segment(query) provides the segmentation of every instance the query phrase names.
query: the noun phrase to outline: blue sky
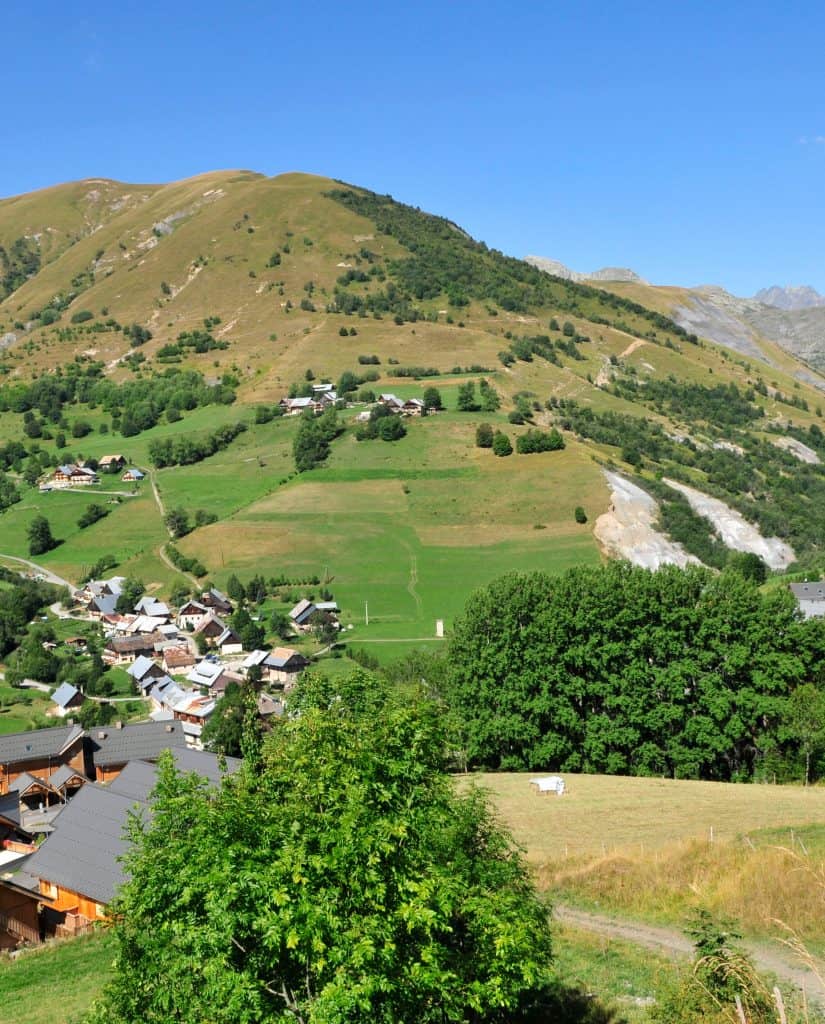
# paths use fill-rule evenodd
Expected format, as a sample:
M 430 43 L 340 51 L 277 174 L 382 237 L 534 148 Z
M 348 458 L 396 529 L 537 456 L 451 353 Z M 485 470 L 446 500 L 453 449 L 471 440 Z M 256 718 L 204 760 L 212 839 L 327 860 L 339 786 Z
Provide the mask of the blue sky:
M 218 168 L 244 167 L 270 174 L 301 170 L 343 178 L 450 217 L 477 237 L 513 255 L 544 254 L 583 271 L 616 264 L 630 266 L 656 283 L 719 283 L 741 295 L 772 283 L 809 283 L 825 292 L 823 173 L 825 169 L 825 9 L 821 3 L 655 3 L 430 2 L 403 5 L 371 2 L 183 3 L 53 2 L 5 1 L 2 14 L 3 37 L 0 195 L 7 196 L 71 179 L 104 176 L 134 182 L 167 181 Z

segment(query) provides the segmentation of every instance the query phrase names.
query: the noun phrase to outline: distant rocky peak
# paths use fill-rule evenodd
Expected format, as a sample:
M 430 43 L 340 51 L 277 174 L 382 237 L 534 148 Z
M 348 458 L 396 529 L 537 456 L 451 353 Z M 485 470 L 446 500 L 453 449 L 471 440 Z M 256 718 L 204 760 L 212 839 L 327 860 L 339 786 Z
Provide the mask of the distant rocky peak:
M 797 286 L 782 286 L 774 285 L 760 290 L 754 295 L 754 299 L 766 305 L 785 310 L 795 310 L 821 306 L 825 306 L 825 297 L 819 293 L 812 287 L 807 285 Z
M 541 256 L 529 255 L 524 258 L 526 262 L 548 273 L 560 278 L 577 282 L 595 281 L 606 282 L 632 282 L 644 284 L 648 283 L 631 269 L 618 267 L 607 267 L 588 273 L 581 273 L 571 269 L 559 261 Z

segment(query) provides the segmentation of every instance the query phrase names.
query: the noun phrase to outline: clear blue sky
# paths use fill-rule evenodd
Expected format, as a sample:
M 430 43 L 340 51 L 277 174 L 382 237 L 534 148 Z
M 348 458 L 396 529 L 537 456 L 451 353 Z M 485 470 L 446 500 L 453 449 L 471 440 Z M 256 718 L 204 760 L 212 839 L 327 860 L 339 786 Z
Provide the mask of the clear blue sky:
M 216 168 L 245 167 L 272 175 L 296 169 L 343 178 L 452 218 L 480 239 L 513 255 L 544 254 L 582 270 L 625 264 L 657 283 L 718 283 L 742 295 L 772 283 L 810 283 L 824 292 L 825 171 L 825 7 L 820 3 L 691 3 L 495 2 L 341 3 L 283 0 L 277 3 L 147 2 L 139 4 L 5 0 L 2 13 L 3 46 L 0 195 L 7 196 L 75 178 L 104 176 L 132 182 L 168 181 Z

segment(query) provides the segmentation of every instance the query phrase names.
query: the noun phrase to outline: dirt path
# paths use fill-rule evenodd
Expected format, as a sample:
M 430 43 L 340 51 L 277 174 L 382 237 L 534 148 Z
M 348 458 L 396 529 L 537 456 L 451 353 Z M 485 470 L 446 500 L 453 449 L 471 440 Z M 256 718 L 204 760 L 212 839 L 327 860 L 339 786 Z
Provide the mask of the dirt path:
M 180 574 L 190 582 L 195 589 L 200 587 L 199 581 L 192 575 L 176 567 L 166 553 L 167 541 L 159 546 L 158 551 L 158 556 L 165 565 L 174 572 Z M 155 502 L 159 511 L 162 521 L 165 516 L 165 508 L 156 483 L 155 474 L 150 471 L 149 477 Z
M 622 940 L 660 952 L 674 959 L 687 959 L 692 955 L 693 947 L 689 939 L 677 930 L 585 911 L 562 905 L 554 907 L 554 916 L 562 923 L 578 929 Z M 808 1000 L 825 1007 L 825 992 L 820 981 L 812 971 L 792 956 L 791 952 L 763 943 L 748 941 L 743 943 L 759 969 L 776 975 L 781 981 L 788 982 L 805 992 Z
M 642 339 L 636 339 L 628 345 L 624 351 L 620 354 L 619 358 L 623 359 L 629 356 L 639 348 L 648 343 Z
M 67 580 L 57 575 L 50 570 L 32 561 L 15 556 L 0 553 L 0 559 L 9 561 L 23 565 L 42 575 L 46 582 L 61 586 L 67 587 L 71 595 L 75 593 L 76 587 Z

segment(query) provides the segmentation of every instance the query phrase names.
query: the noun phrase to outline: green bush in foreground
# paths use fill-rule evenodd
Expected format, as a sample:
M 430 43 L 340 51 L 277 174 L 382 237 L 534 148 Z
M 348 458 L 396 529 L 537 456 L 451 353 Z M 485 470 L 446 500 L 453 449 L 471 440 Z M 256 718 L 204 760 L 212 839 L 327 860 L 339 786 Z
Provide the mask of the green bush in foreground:
M 148 1021 L 211 1022 L 215 1024 L 302 1021 L 314 1024 L 371 1024 L 522 1021 L 546 992 L 551 949 L 547 912 L 534 894 L 524 865 L 476 790 L 457 796 L 444 770 L 445 737 L 438 708 L 395 704 L 376 691 L 379 684 L 361 671 L 342 681 L 310 678 L 290 702 L 297 715 L 286 718 L 268 738 L 259 762 L 254 759 L 217 794 L 208 795 L 201 780 L 178 776 L 168 755 L 162 760 L 151 819 L 133 819 L 127 868 L 131 877 L 113 909 L 118 950 L 114 977 L 92 1019 L 109 1024 L 144 1024 Z

